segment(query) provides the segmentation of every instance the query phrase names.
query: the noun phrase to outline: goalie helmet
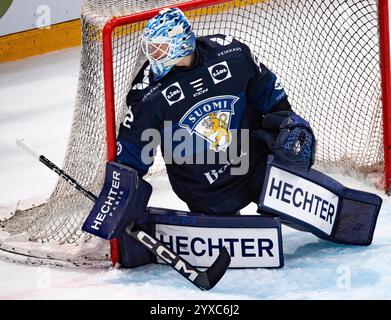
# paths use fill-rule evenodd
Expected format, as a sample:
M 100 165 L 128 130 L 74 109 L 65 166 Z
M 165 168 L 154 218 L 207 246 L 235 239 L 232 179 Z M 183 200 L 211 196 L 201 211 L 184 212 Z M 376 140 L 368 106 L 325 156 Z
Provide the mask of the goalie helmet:
M 142 48 L 150 63 L 155 80 L 158 80 L 165 76 L 183 57 L 190 55 L 195 51 L 195 35 L 192 31 L 191 26 L 189 22 L 181 10 L 177 8 L 169 8 L 161 11 L 146 24 L 143 35 L 143 41 Z

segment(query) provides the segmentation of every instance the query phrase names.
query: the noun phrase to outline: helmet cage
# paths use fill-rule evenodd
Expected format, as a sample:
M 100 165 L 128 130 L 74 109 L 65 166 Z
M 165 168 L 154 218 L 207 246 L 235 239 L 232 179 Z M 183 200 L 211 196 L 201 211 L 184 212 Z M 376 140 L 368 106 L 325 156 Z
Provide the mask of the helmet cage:
M 144 38 L 142 42 L 142 50 L 152 65 L 153 64 L 164 64 L 173 58 L 173 49 L 175 46 L 175 39 L 166 37 L 153 38 L 155 39 Z

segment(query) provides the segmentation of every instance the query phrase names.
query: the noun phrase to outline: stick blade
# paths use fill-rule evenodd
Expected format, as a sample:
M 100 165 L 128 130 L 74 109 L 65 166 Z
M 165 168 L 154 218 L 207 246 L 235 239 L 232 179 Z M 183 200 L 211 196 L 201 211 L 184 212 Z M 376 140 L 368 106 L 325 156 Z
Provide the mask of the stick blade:
M 204 272 L 200 273 L 197 277 L 194 282 L 196 286 L 203 290 L 210 290 L 218 283 L 225 273 L 229 266 L 231 261 L 231 258 L 226 248 L 224 246 L 214 263 Z

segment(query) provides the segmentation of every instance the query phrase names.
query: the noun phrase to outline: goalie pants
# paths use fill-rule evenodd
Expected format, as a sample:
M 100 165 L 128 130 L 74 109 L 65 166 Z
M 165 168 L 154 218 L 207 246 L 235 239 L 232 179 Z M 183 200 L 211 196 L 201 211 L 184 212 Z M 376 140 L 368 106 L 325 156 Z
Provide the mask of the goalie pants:
M 214 201 L 213 204 L 197 203 L 191 203 L 187 202 L 187 206 L 191 212 L 195 212 L 216 215 L 236 215 L 239 211 L 253 202 L 257 204 L 265 177 L 267 163 L 267 159 L 269 154 L 269 150 L 263 142 L 258 140 L 253 140 L 251 145 L 249 165 L 249 169 L 246 175 L 245 183 L 237 186 L 234 195 L 227 196 L 223 191 L 221 196 Z M 228 169 L 223 174 L 230 174 Z

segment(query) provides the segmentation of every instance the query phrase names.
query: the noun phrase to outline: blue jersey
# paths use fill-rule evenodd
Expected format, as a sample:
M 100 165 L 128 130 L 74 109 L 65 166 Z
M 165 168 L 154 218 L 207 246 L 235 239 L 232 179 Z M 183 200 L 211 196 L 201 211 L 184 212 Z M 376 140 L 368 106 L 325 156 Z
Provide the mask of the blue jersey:
M 229 36 L 218 34 L 199 38 L 196 42 L 195 60 L 191 67 L 175 67 L 162 79 L 154 81 L 150 70 L 149 61 L 145 63 L 135 78 L 127 98 L 128 112 L 119 130 L 117 161 L 128 165 L 137 170 L 141 176 L 146 174 L 151 163 L 146 163 L 145 152 L 151 144 L 152 133 L 158 133 L 161 140 L 161 151 L 165 157 L 168 176 L 174 192 L 194 211 L 209 213 L 228 213 L 238 210 L 254 200 L 254 191 L 249 182 L 255 174 L 254 169 L 265 162 L 268 151 L 262 142 L 250 138 L 249 145 L 243 143 L 242 128 L 249 131 L 261 127 L 262 115 L 272 111 L 280 105 L 287 105 L 287 96 L 276 76 L 254 56 L 246 45 Z M 248 160 L 249 169 L 239 174 L 232 174 L 232 168 L 241 166 L 232 159 L 232 154 L 236 155 L 236 159 Z

